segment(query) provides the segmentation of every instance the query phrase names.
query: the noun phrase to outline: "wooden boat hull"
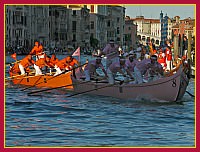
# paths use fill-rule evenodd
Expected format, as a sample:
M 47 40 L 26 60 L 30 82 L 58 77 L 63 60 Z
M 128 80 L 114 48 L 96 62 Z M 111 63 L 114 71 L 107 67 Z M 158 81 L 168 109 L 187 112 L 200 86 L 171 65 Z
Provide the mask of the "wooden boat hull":
M 168 101 L 175 101 L 180 100 L 183 96 L 186 90 L 189 80 L 186 75 L 182 72 L 182 68 L 178 68 L 180 69 L 173 75 L 169 77 L 162 78 L 155 81 L 141 84 L 134 84 L 110 85 L 107 83 L 100 83 L 90 82 L 82 84 L 75 79 L 72 78 L 73 84 L 78 83 L 81 85 L 74 85 L 74 91 L 81 94 L 84 92 L 88 94 L 90 94 L 106 96 L 117 98 L 126 99 L 136 99 L 141 97 L 145 97 L 148 99 L 156 99 Z
M 12 81 L 15 85 L 23 85 L 30 86 L 43 87 L 47 87 L 52 88 L 61 86 L 69 84 L 72 84 L 71 76 L 71 72 L 66 72 L 68 73 L 62 74 L 61 75 L 54 77 L 56 76 L 46 75 L 33 76 L 29 76 L 13 75 L 11 72 L 10 74 Z M 74 87 L 72 86 L 67 86 L 67 89 L 71 89 Z

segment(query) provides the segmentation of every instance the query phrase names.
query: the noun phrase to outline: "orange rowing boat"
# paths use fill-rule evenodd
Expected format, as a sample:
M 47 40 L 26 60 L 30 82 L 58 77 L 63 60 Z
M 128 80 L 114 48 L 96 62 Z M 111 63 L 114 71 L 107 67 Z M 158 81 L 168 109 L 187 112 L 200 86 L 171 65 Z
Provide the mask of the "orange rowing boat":
M 53 76 L 48 74 L 35 76 L 36 75 L 30 75 L 26 76 L 15 74 L 14 75 L 11 71 L 10 74 L 10 79 L 12 80 L 13 84 L 18 85 L 34 86 L 39 87 L 50 87 L 52 88 L 62 86 L 66 84 L 72 84 L 71 76 L 70 78 L 72 72 L 71 71 L 55 76 Z M 74 87 L 72 86 L 67 86 L 67 89 L 71 89 Z

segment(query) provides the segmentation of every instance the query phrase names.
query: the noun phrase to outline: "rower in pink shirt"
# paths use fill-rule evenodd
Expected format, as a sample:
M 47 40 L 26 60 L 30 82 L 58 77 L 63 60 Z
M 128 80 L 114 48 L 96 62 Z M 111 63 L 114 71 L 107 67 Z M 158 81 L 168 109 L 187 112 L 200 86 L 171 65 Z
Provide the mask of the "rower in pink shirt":
M 136 59 L 136 55 L 132 54 L 134 53 L 129 53 L 128 59 L 126 59 L 126 63 L 125 61 L 126 66 L 129 70 L 132 74 L 134 72 L 134 68 L 139 61 Z
M 133 77 L 128 69 L 125 64 L 125 60 L 126 62 L 125 58 L 119 58 L 121 59 L 117 62 L 114 62 L 109 66 L 107 70 L 108 80 L 110 84 L 114 84 L 115 82 L 115 80 L 114 80 L 116 76 L 117 72 L 118 72 L 123 75 L 124 78 L 126 78 L 126 74 L 122 71 L 125 70 L 132 80 L 133 78 Z
M 147 71 L 148 69 L 152 75 L 154 73 L 160 73 L 158 74 L 163 75 L 163 69 L 161 64 L 157 62 L 157 56 L 155 55 L 153 55 L 149 58 L 151 59 L 145 59 L 137 63 L 134 69 L 135 76 L 136 80 L 136 84 L 144 83 L 143 82 L 143 76 Z
M 89 61 L 87 65 L 85 66 L 84 71 L 86 78 L 85 80 L 88 81 L 90 81 L 91 77 L 91 75 L 96 75 L 97 76 L 98 75 L 96 71 L 96 69 L 101 68 L 107 78 L 107 74 L 104 68 L 102 63 L 101 62 L 101 57 L 97 57 L 96 60 Z
M 105 45 L 107 46 L 103 49 L 102 55 L 105 55 L 106 57 L 106 68 L 108 68 L 113 62 L 117 62 L 119 58 L 118 59 L 119 53 L 119 46 L 116 44 L 115 44 L 113 40 L 110 40 L 109 44 Z

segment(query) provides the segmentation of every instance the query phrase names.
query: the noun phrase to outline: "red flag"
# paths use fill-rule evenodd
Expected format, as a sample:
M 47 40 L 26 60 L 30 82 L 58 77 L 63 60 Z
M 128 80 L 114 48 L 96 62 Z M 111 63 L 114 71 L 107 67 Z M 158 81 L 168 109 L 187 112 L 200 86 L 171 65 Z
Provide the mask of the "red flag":
M 79 62 L 80 60 L 80 47 L 78 47 L 74 53 L 73 52 L 72 56 L 78 56 L 79 58 Z
M 12 54 L 11 57 L 15 60 L 17 60 L 16 57 L 17 56 L 16 53 Z

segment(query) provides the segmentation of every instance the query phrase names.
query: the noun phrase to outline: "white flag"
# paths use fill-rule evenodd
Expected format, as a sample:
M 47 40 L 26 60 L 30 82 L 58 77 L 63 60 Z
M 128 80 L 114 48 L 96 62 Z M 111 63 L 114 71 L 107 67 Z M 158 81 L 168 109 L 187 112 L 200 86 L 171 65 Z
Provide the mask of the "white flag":
M 79 58 L 79 63 L 80 61 L 80 47 L 78 47 L 74 53 L 73 52 L 72 56 L 78 56 Z

